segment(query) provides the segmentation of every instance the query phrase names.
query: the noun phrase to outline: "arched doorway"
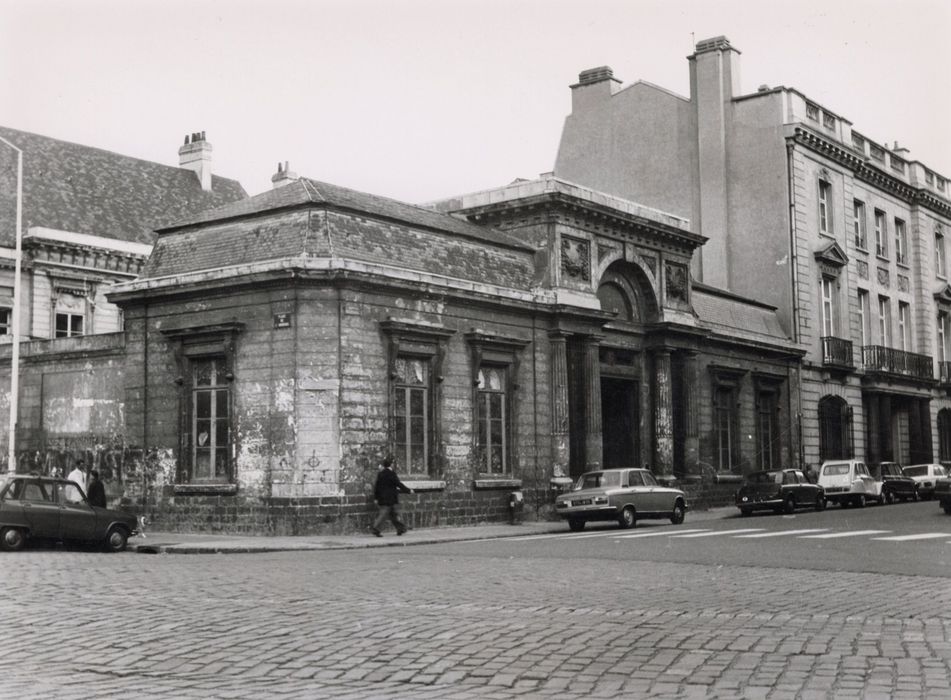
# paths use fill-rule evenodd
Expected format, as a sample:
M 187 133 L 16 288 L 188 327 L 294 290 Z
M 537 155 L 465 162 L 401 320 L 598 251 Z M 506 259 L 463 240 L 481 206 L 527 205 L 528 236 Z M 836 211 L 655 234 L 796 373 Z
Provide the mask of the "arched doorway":
M 939 410 L 937 418 L 939 449 L 939 459 L 942 463 L 951 462 L 951 409 L 946 408 Z
M 842 459 L 851 458 L 854 454 L 852 434 L 852 409 L 842 397 L 827 395 L 820 400 L 818 406 L 819 428 L 819 453 L 820 461 L 831 459 Z

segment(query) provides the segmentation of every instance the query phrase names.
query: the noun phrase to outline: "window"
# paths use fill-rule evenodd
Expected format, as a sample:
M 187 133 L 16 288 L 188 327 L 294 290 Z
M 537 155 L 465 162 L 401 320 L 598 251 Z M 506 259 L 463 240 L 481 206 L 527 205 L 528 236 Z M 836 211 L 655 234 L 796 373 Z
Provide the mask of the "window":
M 832 115 L 826 112 L 823 112 L 823 126 L 828 129 L 833 130 L 835 129 L 836 122 L 836 118 Z
M 945 241 L 942 232 L 939 230 L 934 233 L 935 257 L 935 267 L 936 275 L 943 277 L 946 275 Z
M 903 302 L 899 302 L 898 307 L 898 326 L 900 349 L 907 352 L 912 352 L 912 347 L 910 312 L 910 308 L 908 303 Z
M 867 231 L 866 212 L 864 203 L 859 200 L 853 200 L 854 237 L 855 245 L 858 249 L 867 250 Z
M 891 347 L 891 330 L 890 303 L 889 297 L 879 296 L 879 327 L 880 345 L 887 347 Z
M 820 111 L 817 105 L 806 102 L 806 116 L 810 119 L 818 122 L 820 113 Z
M 826 337 L 836 337 L 835 290 L 836 281 L 829 277 L 823 277 L 821 285 L 822 305 L 821 303 L 822 319 L 822 334 Z
M 926 170 L 925 173 L 925 181 L 928 186 L 933 185 L 934 181 L 934 174 L 930 171 Z
M 908 248 L 905 223 L 902 219 L 895 218 L 894 222 L 895 230 L 895 246 L 896 262 L 903 264 L 908 264 Z
M 872 159 L 882 163 L 884 163 L 885 157 L 885 150 L 881 147 L 875 144 L 870 143 L 870 147 L 869 152 Z
M 395 375 L 393 383 L 394 427 L 394 439 L 397 461 L 408 473 L 423 474 L 429 472 L 430 438 L 432 433 L 430 371 L 430 364 L 428 358 L 400 357 L 395 360 Z
M 6 335 L 12 332 L 11 326 L 12 318 L 12 309 L 8 308 L 0 308 L 0 335 Z
M 936 183 L 935 185 L 937 190 L 943 192 L 945 188 L 945 181 L 944 179 L 940 177 L 936 177 Z
M 862 346 L 871 345 L 871 320 L 869 295 L 867 291 L 863 290 L 858 290 L 858 307 L 860 324 L 861 342 Z
M 777 392 L 772 390 L 759 390 L 757 396 L 757 428 L 759 468 L 765 470 L 780 466 L 779 422 L 778 417 L 778 401 Z
M 884 212 L 876 209 L 874 213 L 875 238 L 876 248 L 876 255 L 883 257 L 887 257 L 888 252 L 887 247 L 887 231 L 886 216 Z
M 230 383 L 224 357 L 205 357 L 191 359 L 191 423 L 190 428 L 191 442 L 190 446 L 192 470 L 191 480 L 198 482 L 229 482 L 231 473 L 230 464 L 231 430 L 230 409 Z
M 852 132 L 852 140 L 853 148 L 863 153 L 864 153 L 865 149 L 866 141 L 863 137 L 855 132 Z
M 818 193 L 819 197 L 819 232 L 830 235 L 833 233 L 832 206 L 831 202 L 832 192 L 831 184 L 827 181 L 823 180 L 819 180 L 819 189 Z
M 736 444 L 736 409 L 735 388 L 731 386 L 717 385 L 714 391 L 714 438 L 718 472 L 730 472 L 734 462 L 734 451 Z
M 62 338 L 83 335 L 84 318 L 82 314 L 61 312 L 55 313 L 55 327 L 54 338 Z
M 898 157 L 893 154 L 890 156 L 890 160 L 892 169 L 900 173 L 904 173 L 905 169 L 905 161 Z
M 507 473 L 509 443 L 508 432 L 507 400 L 508 396 L 507 386 L 508 382 L 506 369 L 501 367 L 484 367 L 478 371 L 477 399 L 478 449 L 479 472 L 494 474 Z
M 937 349 L 939 361 L 944 362 L 951 360 L 951 347 L 948 346 L 951 341 L 951 317 L 947 312 L 941 311 L 937 315 L 937 322 L 936 326 L 937 336 Z

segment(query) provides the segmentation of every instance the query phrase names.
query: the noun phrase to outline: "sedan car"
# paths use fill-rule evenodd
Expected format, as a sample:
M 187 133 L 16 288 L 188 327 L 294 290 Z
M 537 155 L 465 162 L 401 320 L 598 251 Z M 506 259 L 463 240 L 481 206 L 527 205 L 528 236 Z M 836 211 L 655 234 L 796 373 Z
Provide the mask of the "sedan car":
M 810 483 L 801 471 L 791 469 L 758 471 L 747 474 L 742 485 L 735 495 L 735 502 L 742 515 L 746 516 L 759 509 L 768 509 L 789 514 L 793 513 L 797 507 L 807 507 L 822 511 L 826 505 L 824 489 L 820 486 Z
M 904 473 L 901 466 L 894 462 L 882 462 L 876 465 L 869 465 L 869 472 L 875 479 L 881 482 L 882 499 L 884 503 L 892 503 L 899 499 L 903 501 L 911 500 L 915 501 L 919 500 L 918 484 Z
M 23 548 L 28 539 L 42 539 L 58 541 L 72 541 L 102 544 L 107 551 L 118 552 L 125 549 L 128 538 L 139 533 L 139 523 L 134 515 L 89 504 L 83 491 L 76 483 L 68 480 L 23 474 L 8 474 L 0 477 L 0 548 L 7 551 L 16 551 Z
M 570 492 L 558 496 L 555 505 L 557 514 L 567 520 L 571 531 L 582 531 L 588 521 L 605 521 L 616 520 L 621 528 L 633 528 L 638 519 L 668 519 L 674 524 L 681 524 L 688 508 L 684 491 L 660 485 L 648 469 L 633 468 L 629 469 L 610 469 L 587 472 L 581 475 Z
M 936 483 L 935 487 L 934 496 L 945 513 L 951 515 L 951 478 L 939 478 Z
M 842 506 L 855 505 L 859 507 L 864 507 L 868 501 L 882 502 L 882 483 L 876 480 L 869 472 L 864 462 L 856 460 L 831 460 L 823 463 L 820 469 L 818 480 L 818 485 L 823 487 L 827 501 L 838 503 Z
M 941 464 L 933 463 L 928 464 L 912 465 L 904 468 L 904 474 L 914 480 L 918 485 L 918 490 L 921 498 L 928 499 L 934 495 L 937 480 L 948 476 L 946 469 Z

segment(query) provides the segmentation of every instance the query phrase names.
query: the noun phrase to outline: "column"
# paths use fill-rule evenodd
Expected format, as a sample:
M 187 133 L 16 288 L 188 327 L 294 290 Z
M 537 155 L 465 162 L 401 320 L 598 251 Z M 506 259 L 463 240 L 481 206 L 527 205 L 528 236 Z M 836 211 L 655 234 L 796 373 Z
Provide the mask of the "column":
M 584 374 L 586 453 L 586 469 L 599 469 L 602 465 L 602 423 L 599 346 L 600 336 L 587 336 L 584 341 Z
M 661 348 L 654 351 L 654 459 L 653 470 L 656 475 L 668 477 L 673 475 L 673 435 L 671 379 L 671 361 L 670 350 L 666 348 Z
M 553 468 L 552 478 L 565 478 L 569 473 L 569 420 L 567 354 L 567 336 L 559 331 L 554 331 L 549 334 L 551 373 L 550 391 L 551 395 L 551 445 Z
M 881 461 L 894 461 L 894 456 L 891 424 L 891 397 L 887 394 L 881 394 L 879 397 L 879 431 L 881 450 Z
M 700 475 L 699 456 L 698 405 L 698 353 L 692 350 L 683 352 L 684 366 L 684 382 L 683 395 L 685 436 L 684 455 L 684 468 L 687 475 Z
M 909 459 L 911 464 L 916 464 L 928 461 L 926 457 L 923 456 L 925 452 L 922 433 L 922 423 L 920 409 L 920 404 L 918 398 L 913 398 L 908 401 L 908 429 L 909 451 Z
M 870 394 L 866 396 L 867 415 L 866 417 L 868 442 L 867 449 L 866 458 L 869 463 L 875 464 L 882 461 L 881 452 L 881 441 L 879 435 L 880 426 L 879 417 L 879 396 L 876 394 Z

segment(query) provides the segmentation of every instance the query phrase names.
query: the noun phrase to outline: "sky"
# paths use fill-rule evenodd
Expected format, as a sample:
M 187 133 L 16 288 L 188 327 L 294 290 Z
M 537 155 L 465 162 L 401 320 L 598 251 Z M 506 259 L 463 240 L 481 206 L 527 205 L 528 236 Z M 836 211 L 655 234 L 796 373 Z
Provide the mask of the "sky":
M 203 130 L 213 147 L 214 173 L 238 179 L 251 195 L 268 189 L 278 162 L 288 161 L 296 174 L 410 202 L 422 202 L 498 186 L 553 170 L 562 125 L 571 108 L 570 87 L 583 69 L 609 64 L 623 84 L 644 80 L 688 96 L 688 56 L 698 40 L 724 34 L 741 53 L 741 91 L 753 92 L 761 85 L 793 87 L 849 121 L 868 138 L 910 148 L 910 156 L 951 179 L 951 56 L 946 47 L 951 31 L 951 1 L 938 0 L 151 0 L 0 0 L 0 124 L 175 166 L 185 134 Z

